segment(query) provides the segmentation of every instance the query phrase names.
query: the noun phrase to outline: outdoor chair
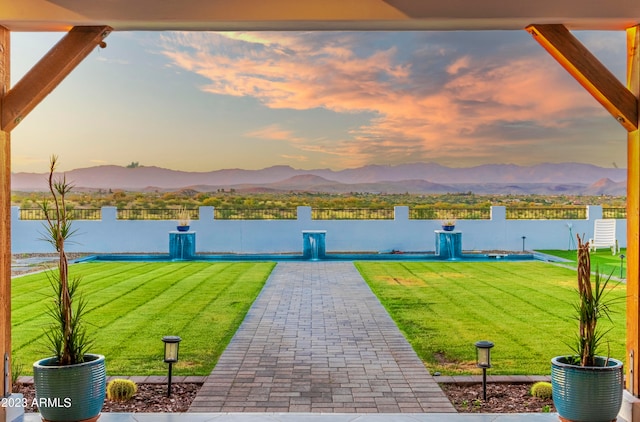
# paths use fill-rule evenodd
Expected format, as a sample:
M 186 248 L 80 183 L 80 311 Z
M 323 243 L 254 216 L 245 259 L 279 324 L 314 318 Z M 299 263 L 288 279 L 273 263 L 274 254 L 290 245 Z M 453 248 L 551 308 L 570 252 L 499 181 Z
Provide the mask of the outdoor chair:
M 611 249 L 613 255 L 616 255 L 619 251 L 618 242 L 616 238 L 616 219 L 596 219 L 594 223 L 594 233 L 593 238 L 589 239 L 589 245 L 590 251 L 596 251 L 598 247 L 602 248 L 606 247 Z

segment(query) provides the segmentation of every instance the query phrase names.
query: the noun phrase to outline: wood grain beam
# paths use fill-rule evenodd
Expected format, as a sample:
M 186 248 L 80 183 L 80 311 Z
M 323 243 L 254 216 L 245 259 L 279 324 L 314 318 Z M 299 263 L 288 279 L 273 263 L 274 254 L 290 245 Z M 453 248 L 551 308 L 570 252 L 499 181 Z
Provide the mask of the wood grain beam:
M 4 372 L 4 361 L 6 355 L 10 360 L 11 348 L 11 230 L 10 226 L 11 220 L 11 195 L 10 178 L 11 174 L 10 161 L 10 132 L 0 129 L 0 361 L 2 376 L 0 380 L 0 389 L 5 397 L 11 392 L 11 377 L 10 371 L 11 365 L 8 365 L 8 371 Z M 10 32 L 7 28 L 0 26 L 0 113 L 3 108 L 3 99 L 10 88 Z M 2 412 L 7 411 L 2 408 Z M 0 417 L 4 416 L 0 412 Z
M 640 393 L 640 130 L 628 132 L 627 151 L 627 306 L 626 315 L 627 359 L 626 370 L 627 390 L 637 397 Z M 640 98 L 640 25 L 627 29 L 627 50 L 628 54 L 627 67 L 627 85 L 629 90 L 636 98 Z
M 634 95 L 576 38 L 568 30 L 564 25 L 556 24 L 530 25 L 526 29 L 579 83 L 619 121 L 626 130 L 630 132 L 638 129 L 638 98 Z
M 89 27 L 74 27 L 8 92 L 4 98 L 0 122 L 0 128 L 8 133 L 19 124 L 25 117 L 31 111 L 98 45 L 103 45 L 103 39 L 111 32 L 111 28 L 107 26 L 93 26 Z

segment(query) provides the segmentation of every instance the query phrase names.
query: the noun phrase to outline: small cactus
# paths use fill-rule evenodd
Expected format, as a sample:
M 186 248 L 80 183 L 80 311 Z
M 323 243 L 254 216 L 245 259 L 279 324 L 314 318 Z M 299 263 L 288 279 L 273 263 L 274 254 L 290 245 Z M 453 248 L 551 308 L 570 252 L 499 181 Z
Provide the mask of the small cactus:
M 552 384 L 548 382 L 536 382 L 532 387 L 530 392 L 532 396 L 537 397 L 543 399 L 548 399 L 552 397 Z
M 137 386 L 136 383 L 130 380 L 122 379 L 112 379 L 107 385 L 107 399 L 114 401 L 120 401 L 122 402 L 130 400 L 135 394 L 137 390 Z

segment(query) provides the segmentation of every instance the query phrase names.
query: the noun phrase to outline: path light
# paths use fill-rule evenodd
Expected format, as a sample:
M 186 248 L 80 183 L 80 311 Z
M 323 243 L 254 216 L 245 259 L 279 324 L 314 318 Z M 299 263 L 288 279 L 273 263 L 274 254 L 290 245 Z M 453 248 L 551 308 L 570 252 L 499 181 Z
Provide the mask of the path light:
M 524 253 L 525 249 L 525 244 L 526 236 L 522 236 L 522 250 Z
M 164 362 L 169 364 L 168 371 L 168 388 L 167 397 L 171 397 L 172 368 L 173 363 L 178 363 L 178 357 L 179 345 L 181 338 L 177 336 L 165 336 L 161 339 L 164 343 Z
M 491 349 L 495 344 L 492 342 L 483 340 L 475 343 L 476 351 L 476 359 L 477 367 L 482 368 L 483 372 L 483 400 L 486 401 L 486 372 L 487 368 L 491 368 Z
M 624 260 L 625 256 L 624 254 L 620 254 L 620 261 L 621 259 L 620 268 L 620 279 L 624 278 L 623 277 Z

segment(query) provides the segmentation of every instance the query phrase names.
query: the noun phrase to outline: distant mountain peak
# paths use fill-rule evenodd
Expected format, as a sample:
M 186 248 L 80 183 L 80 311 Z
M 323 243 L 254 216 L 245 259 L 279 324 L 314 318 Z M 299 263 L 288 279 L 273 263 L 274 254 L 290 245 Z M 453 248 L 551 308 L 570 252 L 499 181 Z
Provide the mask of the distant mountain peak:
M 603 178 L 598 180 L 591 185 L 593 187 L 597 187 L 610 186 L 615 184 L 617 182 L 615 182 L 609 178 Z
M 361 167 L 336 171 L 328 169 L 302 170 L 285 165 L 278 165 L 258 170 L 226 169 L 204 172 L 191 172 L 166 169 L 154 166 L 141 166 L 134 168 L 111 165 L 103 165 L 67 171 L 66 176 L 77 188 L 98 189 L 117 189 L 142 191 L 151 186 L 161 190 L 173 190 L 194 186 L 200 189 L 237 189 L 300 190 L 324 190 L 328 192 L 403 192 L 407 191 L 424 193 L 437 192 L 473 191 L 479 193 L 528 193 L 561 192 L 581 194 L 585 192 L 620 192 L 626 181 L 626 170 L 576 163 L 546 163 L 530 166 L 521 166 L 513 164 L 486 164 L 473 167 L 453 168 L 431 162 L 390 165 L 373 164 Z M 12 173 L 12 190 L 46 190 L 46 173 Z
M 303 174 L 299 175 L 296 175 L 282 181 L 274 183 L 274 185 L 298 184 L 302 184 L 311 186 L 316 185 L 320 185 L 333 183 L 337 183 L 337 182 L 329 180 L 323 177 L 310 174 Z
M 608 178 L 602 178 L 591 184 L 585 188 L 584 193 L 586 195 L 601 195 L 622 196 L 626 196 L 626 181 L 616 182 Z

